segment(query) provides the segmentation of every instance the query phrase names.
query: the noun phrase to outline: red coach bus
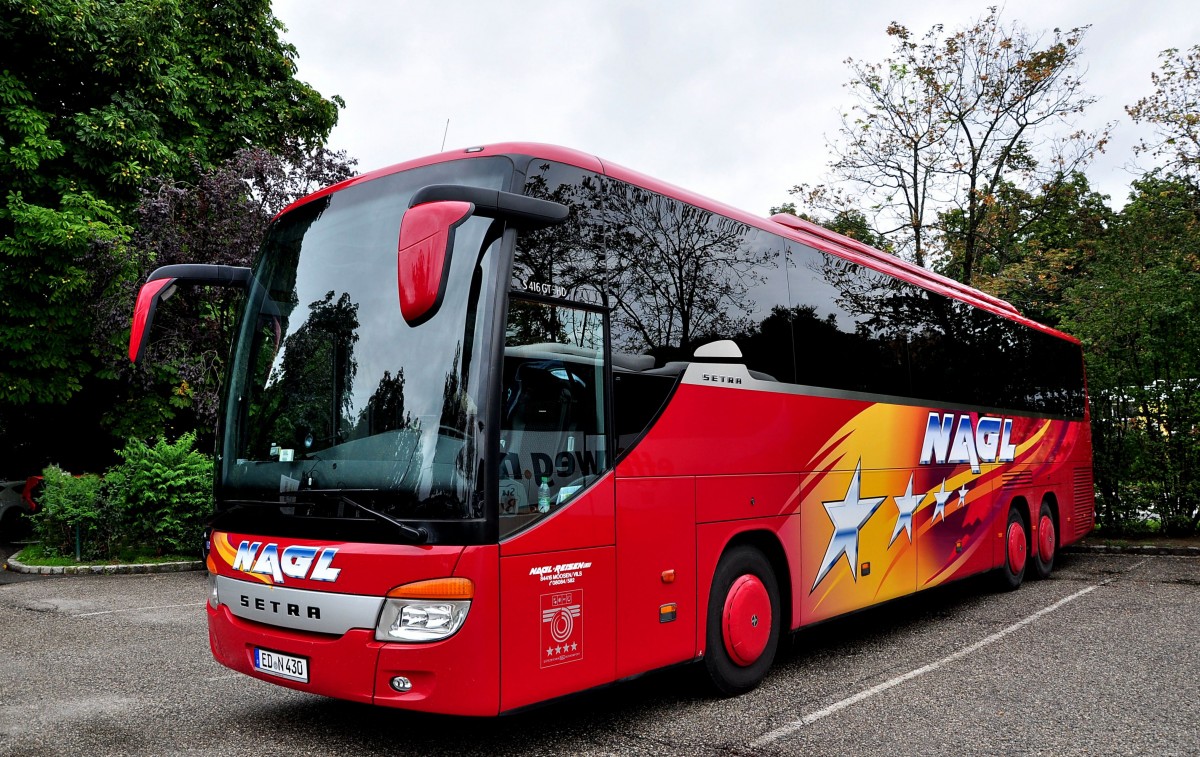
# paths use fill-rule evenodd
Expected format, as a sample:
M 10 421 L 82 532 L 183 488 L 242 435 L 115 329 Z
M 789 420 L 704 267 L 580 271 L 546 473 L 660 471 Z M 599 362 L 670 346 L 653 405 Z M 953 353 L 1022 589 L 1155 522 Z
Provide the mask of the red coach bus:
M 432 156 L 354 178 L 298 201 L 276 218 L 252 268 L 170 266 L 154 272 L 138 296 L 130 358 L 138 358 L 157 304 L 178 284 L 237 286 L 246 291 L 224 396 L 215 486 L 216 510 L 206 551 L 212 586 L 207 608 L 212 653 L 226 667 L 284 686 L 347 700 L 439 713 L 493 715 L 673 665 L 701 661 L 719 692 L 736 695 L 757 685 L 768 670 L 783 632 L 986 570 L 1014 589 L 1028 572 L 1047 575 L 1058 552 L 1093 526 L 1091 447 L 1082 356 L 1078 340 L 1028 320 L 1007 303 L 790 216 L 757 218 L 581 153 L 540 144 L 503 144 Z

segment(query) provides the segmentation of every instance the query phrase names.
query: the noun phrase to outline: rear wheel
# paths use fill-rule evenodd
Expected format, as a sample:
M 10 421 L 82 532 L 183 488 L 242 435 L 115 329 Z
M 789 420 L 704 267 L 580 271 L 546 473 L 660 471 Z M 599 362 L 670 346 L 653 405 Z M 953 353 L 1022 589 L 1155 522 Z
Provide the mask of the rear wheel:
M 723 695 L 732 696 L 751 690 L 759 684 L 772 664 L 779 642 L 781 623 L 778 584 L 768 561 L 759 550 L 743 545 L 732 549 L 722 557 L 715 573 L 708 603 L 705 666 L 713 686 Z
M 1023 580 L 1028 556 L 1028 538 L 1024 519 L 1016 508 L 1010 508 L 1004 534 L 1004 561 L 999 573 L 999 580 L 1000 588 L 1006 590 L 1015 590 L 1020 586 Z
M 1051 574 L 1055 561 L 1057 542 L 1057 530 L 1049 504 L 1043 502 L 1040 509 L 1035 534 L 1038 549 L 1036 557 L 1033 562 L 1036 574 L 1040 578 L 1047 578 Z

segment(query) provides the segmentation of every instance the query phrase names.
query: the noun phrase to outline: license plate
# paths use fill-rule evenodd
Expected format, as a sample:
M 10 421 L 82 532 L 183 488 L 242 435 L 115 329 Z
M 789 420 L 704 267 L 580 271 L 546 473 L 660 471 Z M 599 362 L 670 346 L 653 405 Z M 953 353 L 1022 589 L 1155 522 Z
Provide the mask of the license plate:
M 259 671 L 280 677 L 305 683 L 309 682 L 308 662 L 306 658 L 298 657 L 258 648 L 254 648 L 254 668 Z

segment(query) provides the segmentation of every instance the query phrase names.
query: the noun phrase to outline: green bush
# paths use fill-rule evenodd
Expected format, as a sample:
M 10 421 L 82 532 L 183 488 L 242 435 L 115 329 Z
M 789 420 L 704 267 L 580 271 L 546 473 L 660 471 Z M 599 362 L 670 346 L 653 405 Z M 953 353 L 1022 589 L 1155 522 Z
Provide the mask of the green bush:
M 1187 536 L 1200 531 L 1200 381 L 1182 380 L 1173 382 L 1157 381 L 1144 387 L 1094 388 L 1092 395 L 1092 430 L 1097 506 L 1097 525 L 1105 535 L 1139 536 L 1148 533 L 1152 523 L 1164 536 Z
M 212 490 L 213 464 L 211 458 L 194 450 L 195 435 L 187 432 L 172 444 L 158 439 L 152 446 L 132 438 L 118 454 L 122 461 L 105 475 L 105 491 L 112 508 L 119 512 L 127 539 L 155 555 L 198 553 L 206 521 L 213 511 Z
M 105 560 L 168 555 L 193 555 L 198 552 L 206 521 L 213 511 L 212 492 L 213 463 L 209 457 L 194 450 L 195 434 L 187 433 L 173 443 L 160 440 L 150 444 L 132 438 L 118 454 L 122 461 L 101 476 L 91 474 L 75 477 L 54 465 L 44 470 L 45 487 L 39 498 L 40 506 L 31 518 L 36 538 L 40 540 L 44 554 L 75 557 L 77 526 L 80 539 L 80 557 L 84 560 Z
M 40 540 L 46 553 L 75 556 L 76 528 L 78 526 L 82 558 L 89 559 L 106 557 L 118 525 L 101 497 L 102 479 L 96 475 L 73 476 L 57 466 L 50 466 L 43 470 L 44 488 L 39 497 L 39 508 L 30 516 L 35 537 Z

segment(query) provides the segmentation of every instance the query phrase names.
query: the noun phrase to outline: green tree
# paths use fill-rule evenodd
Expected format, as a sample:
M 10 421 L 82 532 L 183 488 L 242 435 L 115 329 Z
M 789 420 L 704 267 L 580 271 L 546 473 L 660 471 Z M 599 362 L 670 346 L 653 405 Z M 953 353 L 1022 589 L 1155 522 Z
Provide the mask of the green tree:
M 314 190 L 351 177 L 354 160 L 322 148 L 306 154 L 294 150 L 286 158 L 261 149 L 246 148 L 219 166 L 202 171 L 194 182 L 159 177 L 149 182 L 135 211 L 137 230 L 128 246 L 141 266 L 136 277 L 98 306 L 97 342 L 124 341 L 139 284 L 157 266 L 184 263 L 207 263 L 249 267 L 273 217 L 288 204 Z M 119 438 L 153 436 L 165 431 L 175 436 L 195 429 L 200 449 L 210 449 L 227 354 L 233 337 L 234 318 L 244 293 L 234 288 L 184 288 L 159 308 L 143 360 L 132 366 L 124 349 L 108 353 L 104 375 L 119 379 L 115 388 L 133 387 L 113 400 L 103 418 L 103 425 Z
M 328 100 L 296 78 L 295 48 L 279 39 L 284 28 L 271 12 L 268 0 L 232 0 L 215 4 L 189 0 L 0 0 L 0 224 L 0 439 L 22 445 L 30 432 L 63 420 L 50 406 L 63 407 L 89 388 L 107 352 L 121 349 L 117 343 L 96 340 L 95 304 L 112 296 L 146 263 L 130 253 L 131 211 L 145 182 L 154 175 L 190 179 L 250 144 L 278 151 L 310 151 L 324 142 L 337 119 L 338 98 Z M 70 414 L 78 420 L 100 402 L 90 402 Z
M 1193 533 L 1200 524 L 1200 193 L 1194 185 L 1176 177 L 1150 175 L 1135 182 L 1131 200 L 1117 217 L 1084 277 L 1069 290 L 1063 304 L 1064 326 L 1084 341 L 1093 406 L 1092 422 L 1099 518 L 1102 525 L 1126 530 L 1150 512 L 1169 533 Z
M 48 554 L 55 555 L 73 555 L 78 537 L 82 558 L 106 558 L 119 537 L 120 524 L 103 500 L 103 480 L 99 475 L 91 474 L 76 477 L 53 465 L 43 470 L 44 487 L 38 498 L 39 508 L 31 516 L 34 535 Z
M 1164 159 L 1166 170 L 1195 179 L 1200 171 L 1200 113 L 1197 108 L 1200 101 L 1200 45 L 1194 45 L 1185 54 L 1174 48 L 1161 52 L 1161 70 L 1150 75 L 1156 91 L 1125 109 L 1135 122 L 1146 123 L 1152 127 L 1154 137 L 1140 142 L 1134 152 Z
M 977 232 L 980 248 L 973 285 L 1015 304 L 1027 317 L 1053 326 L 1059 323 L 1059 310 L 1065 291 L 1082 275 L 1105 236 L 1114 214 L 1107 204 L 1107 196 L 1094 192 L 1084 174 L 1077 172 L 1069 177 L 1057 178 L 1035 194 L 1008 183 L 1000 185 Z M 953 273 L 953 261 L 960 259 L 962 234 L 956 233 L 967 220 L 960 211 L 951 211 L 942 216 L 942 226 L 950 231 L 945 242 L 950 253 L 943 273 Z
M 906 27 L 893 22 L 886 31 L 895 44 L 893 54 L 878 64 L 848 60 L 853 76 L 847 85 L 855 101 L 843 119 L 831 169 L 835 178 L 854 188 L 800 185 L 792 190 L 806 206 L 836 210 L 854 207 L 873 214 L 872 225 L 891 240 L 897 251 L 922 266 L 950 250 L 955 257 L 945 269 L 961 281 L 972 282 L 987 247 L 983 234 L 998 193 L 1008 184 L 1033 194 L 1068 178 L 1104 146 L 1106 135 L 1061 128 L 1092 103 L 1075 71 L 1086 27 L 1053 31 L 1047 39 L 1015 24 L 1003 25 L 994 6 L 977 23 L 944 36 L 939 24 L 918 41 Z M 957 221 L 951 228 L 939 223 L 948 216 Z M 954 239 L 950 248 L 942 242 L 948 235 Z

